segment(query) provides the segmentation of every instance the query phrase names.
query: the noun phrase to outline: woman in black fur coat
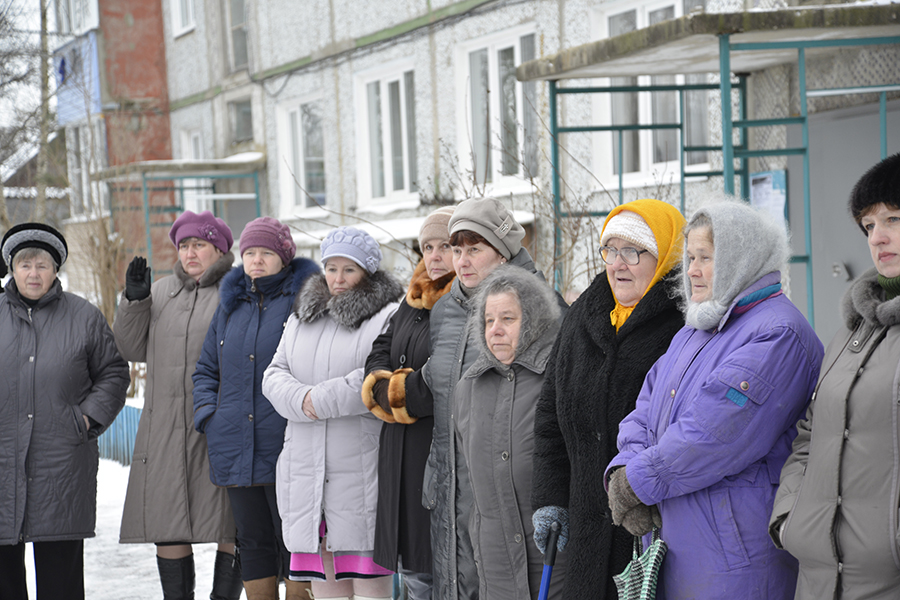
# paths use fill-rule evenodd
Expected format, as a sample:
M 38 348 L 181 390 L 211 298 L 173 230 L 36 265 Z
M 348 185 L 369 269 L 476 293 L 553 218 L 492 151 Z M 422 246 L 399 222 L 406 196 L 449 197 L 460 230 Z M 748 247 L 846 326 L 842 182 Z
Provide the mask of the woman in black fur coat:
M 543 553 L 551 521 L 558 520 L 563 527 L 557 549 L 566 551 L 569 566 L 563 597 L 616 600 L 617 595 L 612 576 L 623 570 L 632 556 L 633 538 L 624 528 L 612 525 L 603 479 L 604 470 L 617 452 L 616 441 L 619 422 L 633 410 L 645 376 L 684 322 L 675 297 L 681 280 L 676 268 L 682 257 L 684 217 L 667 202 L 644 199 L 619 206 L 608 215 L 601 237 L 601 256 L 607 266 L 568 311 L 550 358 L 535 418 L 534 484 L 532 494 L 536 543 Z

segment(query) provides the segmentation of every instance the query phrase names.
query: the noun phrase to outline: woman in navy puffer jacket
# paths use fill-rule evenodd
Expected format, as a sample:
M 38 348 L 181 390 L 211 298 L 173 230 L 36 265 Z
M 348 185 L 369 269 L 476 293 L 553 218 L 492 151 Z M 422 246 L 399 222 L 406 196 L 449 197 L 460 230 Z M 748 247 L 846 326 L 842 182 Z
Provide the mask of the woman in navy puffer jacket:
M 294 257 L 296 249 L 288 228 L 272 217 L 261 217 L 248 224 L 241 235 L 240 248 L 243 266 L 234 268 L 223 280 L 220 289 L 220 302 L 208 331 L 194 376 L 194 423 L 196 429 L 207 436 L 211 480 L 215 485 L 227 487 L 234 515 L 241 554 L 244 585 L 248 596 L 277 594 L 277 578 L 280 563 L 285 574 L 289 566 L 289 556 L 282 541 L 281 526 L 275 499 L 275 465 L 282 448 L 286 420 L 277 413 L 261 391 L 263 374 L 273 357 L 296 295 L 309 275 L 320 272 L 318 266 L 308 259 Z

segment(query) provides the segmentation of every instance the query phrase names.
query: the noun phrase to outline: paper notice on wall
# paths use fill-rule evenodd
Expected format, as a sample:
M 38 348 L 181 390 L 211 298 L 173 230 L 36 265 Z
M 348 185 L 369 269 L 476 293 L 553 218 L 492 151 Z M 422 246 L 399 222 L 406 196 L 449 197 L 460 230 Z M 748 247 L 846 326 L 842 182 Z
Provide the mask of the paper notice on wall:
M 752 173 L 750 177 L 750 204 L 767 212 L 777 219 L 784 222 L 786 228 L 788 219 L 787 204 L 786 170 L 777 170 L 756 173 Z

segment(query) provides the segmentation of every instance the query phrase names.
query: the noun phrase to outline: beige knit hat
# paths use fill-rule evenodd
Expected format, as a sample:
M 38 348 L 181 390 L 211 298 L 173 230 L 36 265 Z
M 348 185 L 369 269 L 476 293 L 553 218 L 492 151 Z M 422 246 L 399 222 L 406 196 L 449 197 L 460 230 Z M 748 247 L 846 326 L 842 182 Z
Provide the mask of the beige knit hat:
M 654 258 L 659 258 L 659 252 L 655 236 L 647 223 L 640 215 L 633 211 L 623 210 L 611 218 L 606 224 L 600 240 L 601 246 L 605 246 L 610 238 L 616 237 L 633 243 L 650 252 Z
M 429 214 L 425 219 L 420 229 L 418 240 L 420 249 L 424 247 L 425 242 L 435 239 L 446 240 L 450 237 L 448 224 L 454 212 L 455 207 L 451 206 L 446 206 L 438 209 Z
M 463 201 L 457 206 L 449 223 L 449 231 L 451 235 L 459 231 L 472 231 L 480 235 L 503 256 L 508 260 L 512 259 L 522 248 L 522 241 L 525 235 L 525 230 L 514 218 L 511 212 L 498 200 L 491 198 L 481 199 L 476 198 Z

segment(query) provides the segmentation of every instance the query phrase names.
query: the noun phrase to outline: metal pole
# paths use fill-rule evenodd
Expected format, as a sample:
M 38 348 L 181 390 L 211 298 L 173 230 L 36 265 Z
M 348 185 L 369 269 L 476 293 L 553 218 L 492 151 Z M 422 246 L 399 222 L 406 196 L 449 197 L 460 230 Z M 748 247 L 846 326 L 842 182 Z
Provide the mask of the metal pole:
M 886 99 L 886 91 L 882 91 L 879 96 L 880 135 L 880 141 L 881 159 L 883 160 L 887 158 L 887 122 Z
M 685 212 L 685 153 L 684 149 L 686 145 L 685 132 L 685 125 L 684 127 L 685 118 L 684 106 L 685 100 L 685 92 L 683 89 L 679 91 L 679 123 L 680 127 L 679 131 L 681 148 L 679 153 L 680 171 L 680 210 L 683 215 Z
M 727 33 L 719 36 L 720 68 L 720 82 L 722 113 L 723 160 L 724 190 L 726 194 L 734 194 L 734 170 L 733 157 L 734 153 L 733 144 L 730 67 L 730 37 Z
M 562 280 L 562 268 L 560 264 L 562 237 L 561 227 L 559 157 L 558 137 L 559 133 L 557 102 L 557 84 L 556 80 L 549 80 L 549 97 L 551 148 L 551 174 L 553 205 L 554 233 L 554 286 L 557 291 L 561 290 Z
M 152 271 L 153 267 L 153 257 L 151 232 L 150 211 L 148 193 L 146 174 L 142 172 L 141 174 L 142 182 L 142 194 L 145 224 L 147 252 L 147 262 L 148 266 Z
M 813 261 L 811 239 L 810 162 L 809 151 L 809 130 L 806 88 L 806 76 L 805 53 L 804 48 L 798 48 L 798 78 L 800 97 L 800 115 L 803 120 L 802 129 L 803 163 L 804 193 L 804 232 L 805 240 L 804 251 L 807 257 L 806 267 L 807 293 L 807 316 L 811 326 L 815 327 L 814 310 L 813 277 Z

